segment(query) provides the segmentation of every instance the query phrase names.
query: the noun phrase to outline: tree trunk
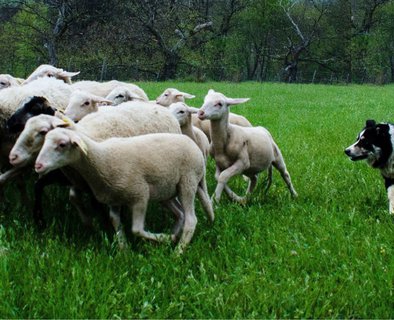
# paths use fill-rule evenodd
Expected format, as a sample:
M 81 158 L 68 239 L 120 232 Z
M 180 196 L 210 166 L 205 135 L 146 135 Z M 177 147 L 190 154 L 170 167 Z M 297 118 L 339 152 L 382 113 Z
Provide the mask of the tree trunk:
M 58 58 L 57 57 L 55 41 L 53 40 L 48 40 L 48 41 L 45 45 L 48 51 L 49 60 L 49 64 L 56 66 L 58 62 Z
M 169 54 L 165 56 L 165 61 L 161 71 L 158 78 L 159 81 L 163 81 L 176 78 L 177 71 L 180 60 L 180 56 L 176 54 Z

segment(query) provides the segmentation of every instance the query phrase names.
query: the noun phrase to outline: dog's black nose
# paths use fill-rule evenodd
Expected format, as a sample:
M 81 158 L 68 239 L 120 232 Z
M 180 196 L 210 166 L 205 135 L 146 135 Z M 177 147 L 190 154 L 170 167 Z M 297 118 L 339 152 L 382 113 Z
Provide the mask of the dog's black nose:
M 344 151 L 347 156 L 350 156 L 351 151 L 349 149 L 345 149 Z

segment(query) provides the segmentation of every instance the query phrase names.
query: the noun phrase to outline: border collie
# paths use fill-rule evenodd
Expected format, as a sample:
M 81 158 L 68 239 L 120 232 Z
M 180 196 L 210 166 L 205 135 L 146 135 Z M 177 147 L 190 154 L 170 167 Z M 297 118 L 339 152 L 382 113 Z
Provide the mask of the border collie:
M 389 201 L 389 210 L 390 214 L 394 214 L 394 156 L 393 152 L 394 140 L 394 125 L 387 123 L 377 123 L 373 120 L 367 120 L 366 125 L 359 134 L 356 142 L 347 148 L 345 149 L 345 153 L 352 161 L 366 160 L 368 164 L 374 168 L 379 169 L 384 179 Z

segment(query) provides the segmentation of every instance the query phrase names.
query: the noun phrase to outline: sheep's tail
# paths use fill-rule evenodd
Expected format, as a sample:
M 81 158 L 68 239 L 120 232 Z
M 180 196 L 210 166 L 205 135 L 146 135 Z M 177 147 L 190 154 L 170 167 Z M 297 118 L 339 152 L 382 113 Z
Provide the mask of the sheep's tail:
M 215 221 L 214 220 L 214 212 L 213 208 L 212 203 L 209 197 L 208 192 L 205 175 L 204 175 L 202 179 L 200 181 L 197 190 L 197 195 L 202 206 L 204 210 L 211 222 Z

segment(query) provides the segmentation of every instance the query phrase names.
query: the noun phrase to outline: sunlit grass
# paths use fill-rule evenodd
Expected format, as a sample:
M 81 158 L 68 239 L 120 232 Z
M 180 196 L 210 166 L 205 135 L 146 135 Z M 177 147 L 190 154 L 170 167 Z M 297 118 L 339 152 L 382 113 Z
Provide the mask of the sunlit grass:
M 130 237 L 130 248 L 120 253 L 112 241 L 112 235 L 99 229 L 91 233 L 85 232 L 67 198 L 67 189 L 54 186 L 47 191 L 45 214 L 50 226 L 47 231 L 40 233 L 34 227 L 29 210 L 18 204 L 19 198 L 13 185 L 6 190 L 7 201 L 2 205 L 0 215 L 0 314 L 2 318 L 304 318 L 394 318 L 393 282 L 394 278 L 394 224 L 389 215 L 385 189 L 380 174 L 363 163 L 351 163 L 343 153 L 344 148 L 353 142 L 366 120 L 389 121 L 393 119 L 394 87 L 299 85 L 260 83 L 140 83 L 152 100 L 169 86 L 196 95 L 188 104 L 199 107 L 210 87 L 230 97 L 250 97 L 252 101 L 231 110 L 246 116 L 254 125 L 263 125 L 271 132 L 282 152 L 299 197 L 293 200 L 279 174 L 275 172 L 272 187 L 266 196 L 262 191 L 264 173 L 257 189 L 247 206 L 236 205 L 224 196 L 216 212 L 216 220 L 212 227 L 198 205 L 197 213 L 199 220 L 193 240 L 182 257 L 174 255 L 173 246 L 155 244 Z M 157 205 L 152 205 L 148 214 L 148 228 L 169 230 L 173 222 L 171 215 Z M 213 160 L 208 163 L 208 186 L 211 194 L 215 188 Z M 241 178 L 233 184 L 239 192 L 243 192 L 245 183 Z

